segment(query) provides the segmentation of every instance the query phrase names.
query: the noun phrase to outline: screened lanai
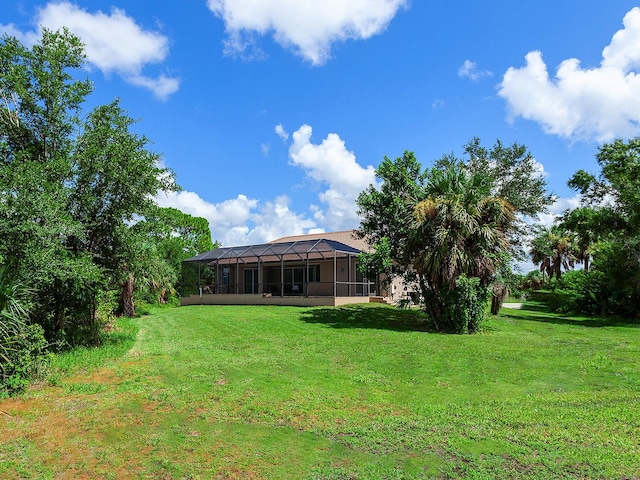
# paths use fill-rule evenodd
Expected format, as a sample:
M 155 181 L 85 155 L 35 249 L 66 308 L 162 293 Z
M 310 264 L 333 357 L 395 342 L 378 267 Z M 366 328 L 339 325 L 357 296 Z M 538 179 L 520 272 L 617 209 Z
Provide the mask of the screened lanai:
M 374 284 L 360 275 L 357 268 L 357 257 L 361 250 L 332 239 L 303 240 L 234 247 L 218 248 L 186 260 L 183 265 L 183 304 L 205 303 L 212 304 L 262 304 L 266 303 L 283 304 L 332 304 L 326 299 L 345 298 L 368 300 L 374 293 Z M 336 303 L 353 303 L 348 300 Z

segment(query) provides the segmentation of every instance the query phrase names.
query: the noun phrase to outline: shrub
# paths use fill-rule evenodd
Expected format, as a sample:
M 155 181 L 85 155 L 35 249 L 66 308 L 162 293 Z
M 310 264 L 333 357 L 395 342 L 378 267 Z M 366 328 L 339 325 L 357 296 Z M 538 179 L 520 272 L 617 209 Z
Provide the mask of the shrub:
M 6 347 L 3 355 L 0 355 L 0 398 L 20 393 L 26 388 L 30 381 L 41 376 L 49 361 L 49 356 L 46 351 L 48 343 L 45 338 L 43 329 L 39 325 L 33 324 L 25 327 L 17 334 L 4 340 Z
M 45 338 L 43 328 L 35 324 L 30 324 L 31 306 L 29 299 L 34 294 L 26 285 L 16 279 L 16 261 L 0 265 L 0 398 L 19 393 L 25 389 L 30 380 L 40 375 L 49 358 L 47 352 L 48 343 Z
M 460 334 L 477 332 L 480 328 L 484 316 L 485 310 L 490 294 L 489 289 L 481 285 L 479 278 L 469 278 L 462 274 L 457 280 L 454 288 L 450 290 L 446 289 L 442 293 L 443 308 L 443 312 L 439 320 L 443 327 Z

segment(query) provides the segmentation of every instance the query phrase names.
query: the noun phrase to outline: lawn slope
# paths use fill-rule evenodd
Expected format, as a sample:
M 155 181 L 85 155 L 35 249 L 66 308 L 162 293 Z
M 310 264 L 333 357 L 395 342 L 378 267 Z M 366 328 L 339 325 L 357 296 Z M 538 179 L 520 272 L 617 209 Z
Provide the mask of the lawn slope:
M 208 306 L 158 310 L 150 316 L 120 322 L 120 332 L 138 332 L 127 354 L 99 360 L 97 367 L 78 369 L 46 386 L 30 390 L 24 398 L 0 402 L 0 478 L 278 478 L 357 479 L 390 478 L 640 478 L 640 330 L 637 324 L 621 322 L 609 327 L 602 321 L 561 317 L 546 313 L 543 305 L 532 302 L 522 310 L 503 310 L 500 316 L 490 318 L 482 334 L 467 336 L 444 335 L 427 331 L 418 313 L 381 306 L 354 306 L 336 309 L 320 308 Z

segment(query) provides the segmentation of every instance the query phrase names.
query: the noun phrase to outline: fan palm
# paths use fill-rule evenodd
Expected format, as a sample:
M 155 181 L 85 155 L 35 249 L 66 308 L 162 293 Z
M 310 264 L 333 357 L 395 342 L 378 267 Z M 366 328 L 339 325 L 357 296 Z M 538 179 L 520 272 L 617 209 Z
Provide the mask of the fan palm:
M 463 276 L 480 279 L 480 287 L 487 287 L 493 279 L 510 246 L 508 236 L 509 230 L 515 220 L 513 207 L 503 199 L 491 196 L 489 185 L 483 175 L 468 173 L 456 166 L 449 166 L 446 170 L 432 169 L 429 173 L 429 181 L 426 188 L 426 198 L 416 205 L 408 252 L 413 261 L 413 267 L 419 278 L 427 310 L 433 318 L 438 318 L 443 308 L 442 295 L 445 290 L 453 291 L 458 280 Z
M 23 331 L 27 321 L 29 313 L 24 300 L 29 294 L 29 290 L 20 283 L 14 280 L 11 265 L 0 265 L 0 370 L 5 361 L 7 362 L 14 345 L 17 335 Z
M 574 267 L 575 263 L 578 259 L 576 242 L 571 232 L 567 231 L 556 225 L 549 228 L 543 227 L 539 227 L 536 235 L 532 241 L 530 253 L 532 261 L 535 265 L 539 265 L 540 271 L 547 274 L 549 278 L 555 276 L 557 280 L 561 278 L 562 269 L 567 270 Z
M 507 232 L 514 219 L 513 208 L 503 199 L 491 196 L 482 176 L 469 174 L 451 167 L 444 171 L 433 169 L 427 190 L 429 196 L 415 206 L 415 221 L 411 244 L 416 254 L 413 266 L 418 273 L 426 276 L 433 285 L 453 287 L 457 279 L 463 274 L 469 277 L 478 277 L 486 287 L 495 273 L 504 253 L 509 247 Z

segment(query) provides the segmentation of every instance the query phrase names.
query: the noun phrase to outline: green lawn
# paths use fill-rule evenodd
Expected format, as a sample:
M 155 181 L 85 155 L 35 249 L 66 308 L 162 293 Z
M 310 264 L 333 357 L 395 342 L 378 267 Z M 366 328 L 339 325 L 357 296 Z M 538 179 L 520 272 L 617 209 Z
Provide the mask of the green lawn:
M 608 327 L 603 321 L 562 317 L 545 313 L 544 305 L 529 300 L 523 310 L 506 310 L 488 321 L 482 334 L 465 337 L 427 332 L 417 314 L 382 306 L 355 306 L 337 309 L 317 308 L 210 306 L 164 309 L 135 320 L 122 320 L 108 348 L 71 354 L 59 362 L 66 371 L 46 386 L 32 389 L 22 399 L 0 402 L 0 478 L 261 478 L 274 479 L 479 478 L 640 478 L 640 324 L 620 322 Z M 79 370 L 86 361 L 97 366 Z

